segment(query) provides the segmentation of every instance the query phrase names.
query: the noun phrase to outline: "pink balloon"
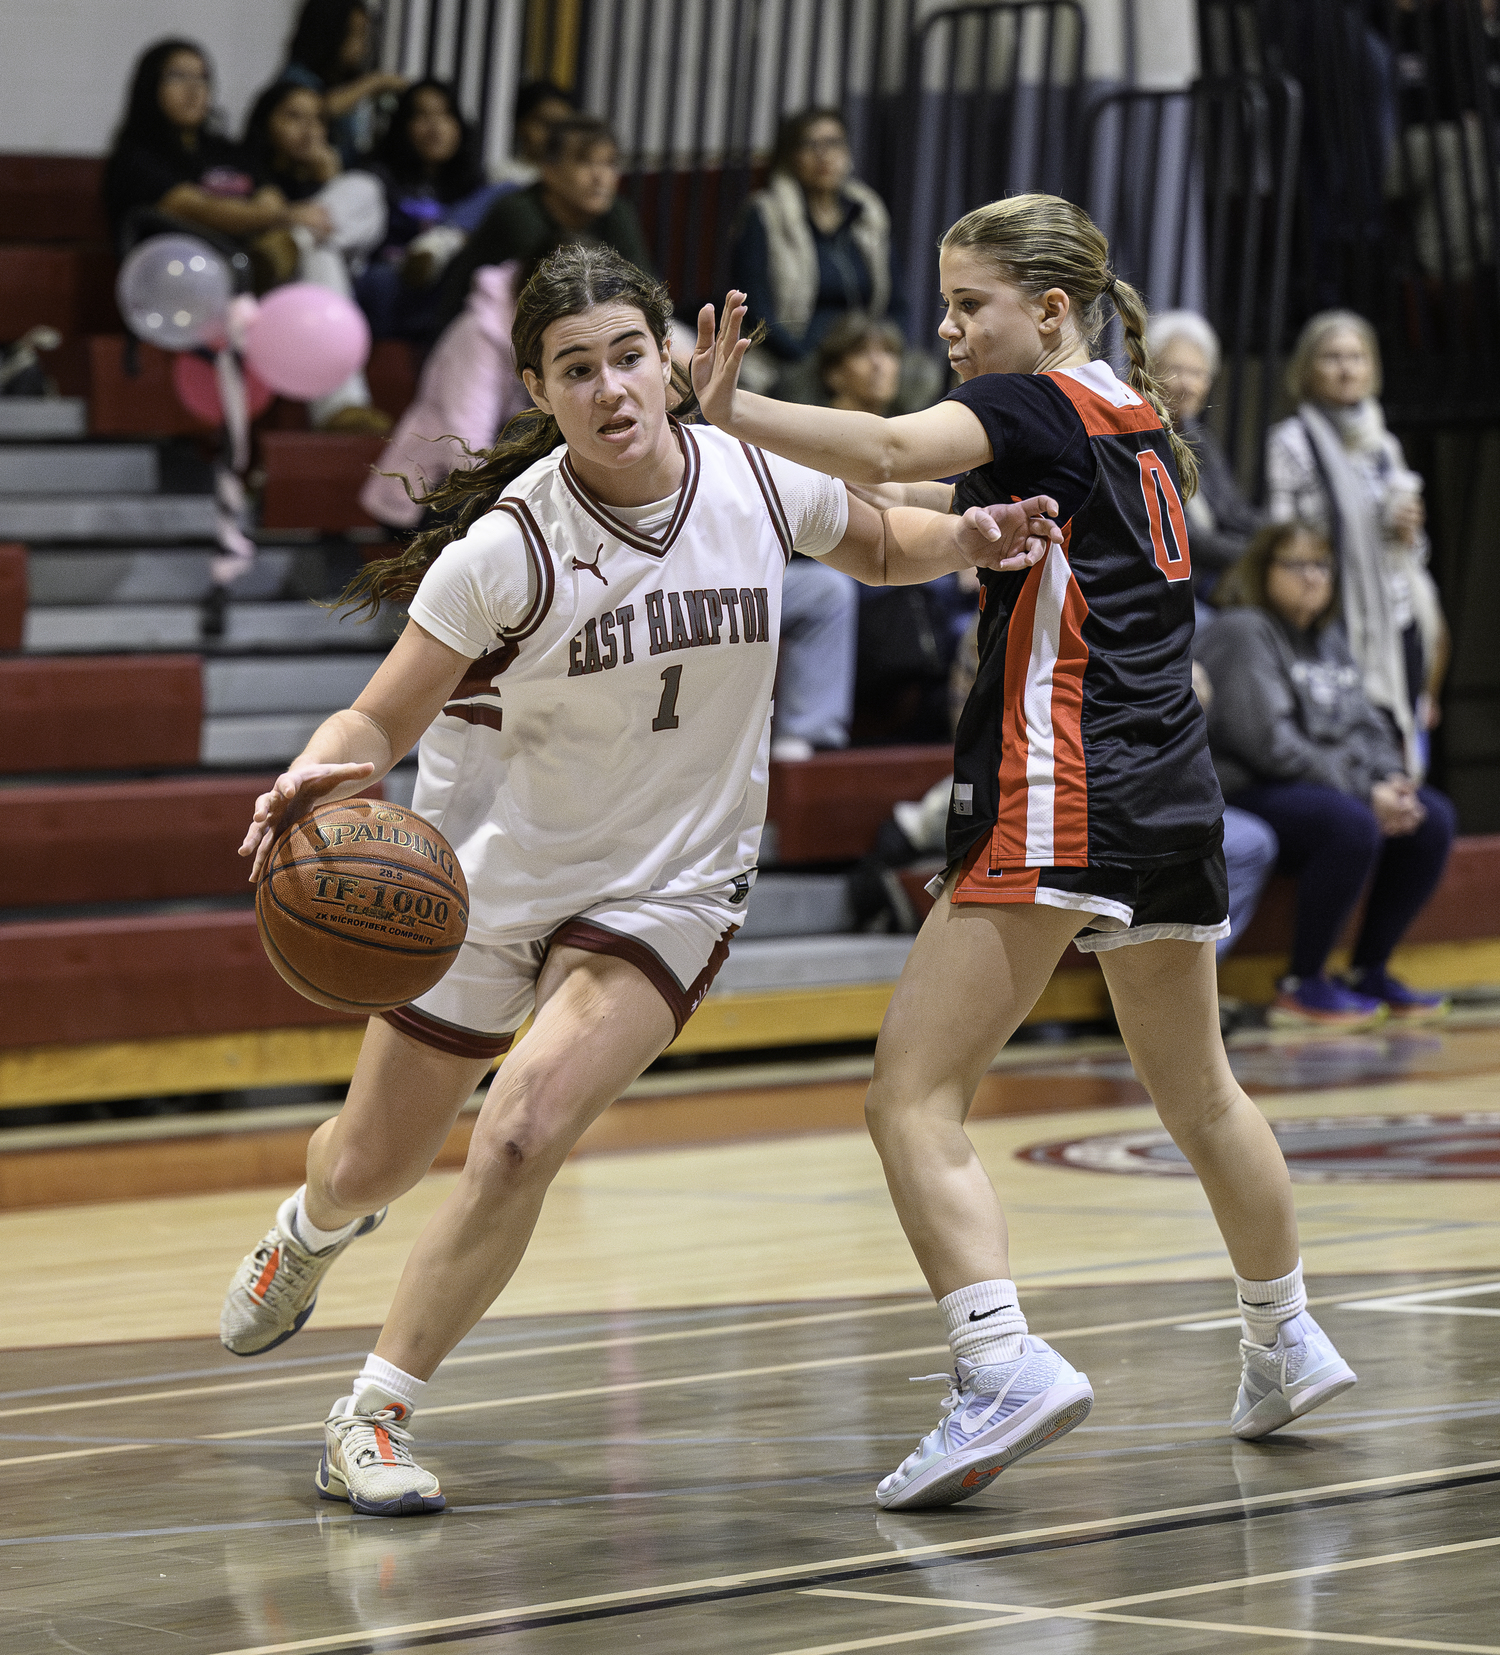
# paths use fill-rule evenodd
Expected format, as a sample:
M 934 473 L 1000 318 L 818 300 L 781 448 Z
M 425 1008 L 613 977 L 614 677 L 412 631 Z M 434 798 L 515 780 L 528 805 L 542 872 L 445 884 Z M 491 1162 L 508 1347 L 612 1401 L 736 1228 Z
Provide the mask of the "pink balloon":
M 370 331 L 362 312 L 350 299 L 317 285 L 300 281 L 279 287 L 266 294 L 246 332 L 244 352 L 247 363 L 277 393 L 305 401 L 327 395 L 367 362 L 370 345 Z
M 187 411 L 210 425 L 218 426 L 224 421 L 214 365 L 193 352 L 184 352 L 175 356 L 172 369 L 173 386 L 179 400 Z M 252 419 L 264 412 L 276 394 L 248 365 L 245 370 L 245 383 L 249 412 Z

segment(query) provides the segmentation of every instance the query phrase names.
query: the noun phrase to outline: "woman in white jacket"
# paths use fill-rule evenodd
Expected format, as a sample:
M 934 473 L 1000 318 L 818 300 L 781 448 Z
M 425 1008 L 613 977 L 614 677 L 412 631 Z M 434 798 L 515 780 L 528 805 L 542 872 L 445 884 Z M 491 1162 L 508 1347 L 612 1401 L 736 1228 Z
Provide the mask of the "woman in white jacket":
M 833 323 L 851 310 L 902 321 L 905 315 L 894 278 L 889 213 L 876 191 L 854 177 L 846 128 L 839 111 L 817 107 L 786 118 L 780 126 L 766 187 L 749 198 L 731 255 L 731 281 L 746 292 L 750 325 L 765 323 L 765 345 L 749 354 L 741 374 L 744 384 L 767 389 L 784 367 L 801 361 L 814 350 Z
M 1270 429 L 1267 450 L 1268 518 L 1273 522 L 1303 522 L 1327 536 L 1336 551 L 1343 620 L 1368 699 L 1388 714 L 1400 735 L 1408 773 L 1419 781 L 1426 769 L 1426 733 L 1437 721 L 1437 694 L 1447 662 L 1449 636 L 1429 570 L 1421 478 L 1407 466 L 1399 441 L 1386 428 L 1380 402 L 1380 356 L 1375 331 L 1364 318 L 1350 311 L 1327 311 L 1313 317 L 1302 330 L 1288 370 L 1288 384 L 1298 412 Z

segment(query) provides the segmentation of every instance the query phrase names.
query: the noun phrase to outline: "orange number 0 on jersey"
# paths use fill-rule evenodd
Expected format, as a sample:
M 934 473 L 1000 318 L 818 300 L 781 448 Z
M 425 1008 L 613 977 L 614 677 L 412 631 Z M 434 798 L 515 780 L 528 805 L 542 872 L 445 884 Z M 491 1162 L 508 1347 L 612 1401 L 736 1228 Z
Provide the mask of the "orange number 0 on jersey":
M 1190 579 L 1191 565 L 1187 529 L 1183 507 L 1174 483 L 1160 456 L 1154 450 L 1148 449 L 1138 453 L 1141 485 L 1150 527 L 1156 564 L 1170 583 Z M 1170 525 L 1175 551 L 1168 546 L 1163 518 L 1163 504 Z

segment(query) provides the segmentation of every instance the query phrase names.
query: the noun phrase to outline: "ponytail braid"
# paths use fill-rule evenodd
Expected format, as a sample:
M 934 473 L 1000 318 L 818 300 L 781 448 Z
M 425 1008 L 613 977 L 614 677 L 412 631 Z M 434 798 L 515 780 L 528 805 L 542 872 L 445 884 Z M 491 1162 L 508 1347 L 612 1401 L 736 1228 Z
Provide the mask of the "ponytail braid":
M 955 223 L 942 239 L 942 248 L 965 248 L 990 259 L 1008 280 L 1034 300 L 1053 287 L 1068 294 L 1079 331 L 1091 348 L 1096 346 L 1107 318 L 1103 302 L 1109 296 L 1120 318 L 1129 361 L 1128 382 L 1154 408 L 1169 438 L 1185 499 L 1197 491 L 1199 466 L 1191 449 L 1174 428 L 1171 416 L 1150 368 L 1145 342 L 1146 306 L 1138 290 L 1111 272 L 1107 239 L 1083 209 L 1057 196 L 1024 194 L 992 202 L 969 213 Z
M 1130 364 L 1127 377 L 1131 387 L 1151 404 L 1168 436 L 1178 472 L 1183 500 L 1192 497 L 1198 490 L 1199 470 L 1197 459 L 1191 447 L 1175 428 L 1170 410 L 1152 370 L 1146 343 L 1147 308 L 1138 290 L 1121 278 L 1111 275 L 1106 287 L 1121 321 L 1124 345 Z

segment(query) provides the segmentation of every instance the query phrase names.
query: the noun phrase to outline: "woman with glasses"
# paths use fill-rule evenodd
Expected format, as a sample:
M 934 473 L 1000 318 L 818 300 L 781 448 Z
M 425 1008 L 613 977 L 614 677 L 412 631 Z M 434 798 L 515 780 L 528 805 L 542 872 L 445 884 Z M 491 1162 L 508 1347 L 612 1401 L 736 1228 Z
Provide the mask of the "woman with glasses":
M 1362 1027 L 1387 1014 L 1403 1018 L 1431 1017 L 1446 1009 L 1445 998 L 1413 989 L 1389 974 L 1390 955 L 1441 879 L 1457 823 L 1451 801 L 1409 773 L 1395 726 L 1367 694 L 1338 613 L 1334 560 L 1326 538 L 1303 524 L 1285 523 L 1262 530 L 1228 580 L 1239 604 L 1217 620 L 1198 648 L 1215 692 L 1208 711 L 1210 748 L 1226 801 L 1269 821 L 1280 841 L 1279 869 L 1299 880 L 1291 972 L 1279 985 L 1272 1022 Z M 1347 977 L 1329 976 L 1327 960 L 1366 884 L 1374 878 Z
M 765 346 L 750 356 L 741 377 L 766 390 L 785 368 L 805 360 L 836 322 L 852 310 L 902 323 L 905 313 L 895 278 L 889 214 L 878 193 L 852 176 L 852 163 L 844 117 L 835 109 L 813 108 L 782 120 L 765 188 L 750 196 L 731 255 L 731 281 L 746 292 L 750 326 L 766 324 Z

